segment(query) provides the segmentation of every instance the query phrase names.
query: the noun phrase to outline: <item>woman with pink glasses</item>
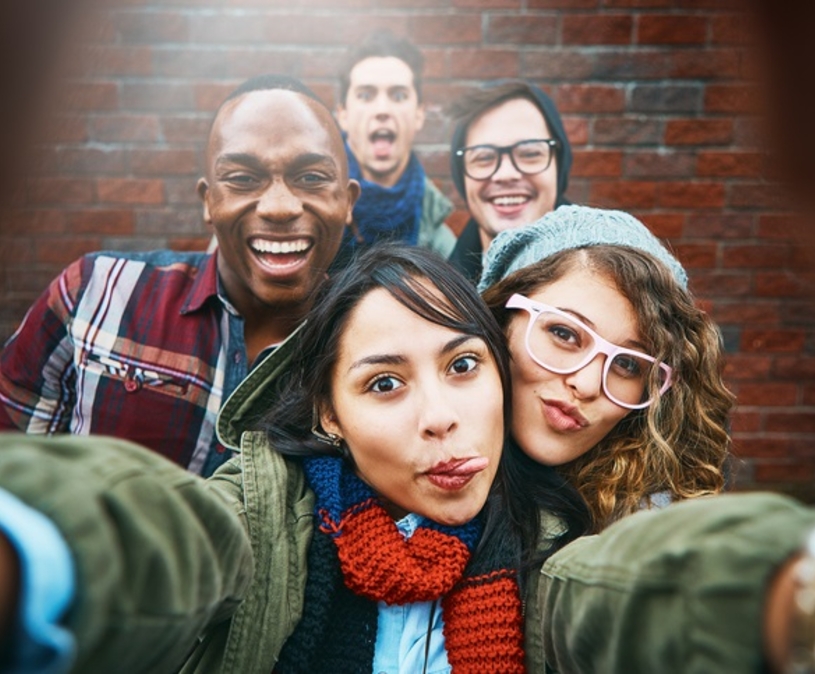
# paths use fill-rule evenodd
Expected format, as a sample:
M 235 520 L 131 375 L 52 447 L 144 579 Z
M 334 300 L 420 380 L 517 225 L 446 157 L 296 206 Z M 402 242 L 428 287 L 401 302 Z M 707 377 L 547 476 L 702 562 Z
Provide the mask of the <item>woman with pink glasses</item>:
M 556 467 L 583 496 L 593 517 L 591 528 L 596 532 L 622 516 L 652 504 L 719 492 L 724 485 L 723 467 L 728 451 L 727 416 L 734 400 L 722 382 L 722 353 L 718 331 L 705 313 L 694 306 L 683 267 L 639 221 L 623 212 L 565 205 L 533 224 L 499 236 L 488 252 L 480 285 L 484 297 L 505 332 L 512 357 L 512 437 L 522 452 L 539 464 Z

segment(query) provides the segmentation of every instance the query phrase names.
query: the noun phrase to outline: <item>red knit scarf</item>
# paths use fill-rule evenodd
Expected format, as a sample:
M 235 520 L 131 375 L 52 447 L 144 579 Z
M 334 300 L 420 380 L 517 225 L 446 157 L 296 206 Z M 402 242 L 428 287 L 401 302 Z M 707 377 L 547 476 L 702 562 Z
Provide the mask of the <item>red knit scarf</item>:
M 317 518 L 315 536 L 328 536 L 333 543 L 345 587 L 359 597 L 398 605 L 441 599 L 444 621 L 443 631 L 448 659 L 454 674 L 520 674 L 524 672 L 522 608 L 515 572 L 509 569 L 497 569 L 481 576 L 466 576 L 465 571 L 480 534 L 480 525 L 475 521 L 459 527 L 445 527 L 426 520 L 410 538 L 405 538 L 369 488 L 352 474 L 340 458 L 311 458 L 304 461 L 306 476 L 317 497 Z M 330 574 L 312 573 L 312 566 L 323 567 L 323 562 L 310 556 L 304 617 L 281 655 L 281 665 L 276 671 L 297 671 L 290 663 L 302 658 L 308 640 L 298 631 L 314 631 L 326 619 L 312 620 L 323 608 L 309 605 L 308 597 L 316 598 L 310 604 L 319 604 L 321 597 L 334 594 L 325 584 Z M 353 608 L 344 616 L 343 605 L 337 600 L 324 613 L 335 621 L 340 617 L 354 621 Z M 313 583 L 323 584 L 322 590 Z

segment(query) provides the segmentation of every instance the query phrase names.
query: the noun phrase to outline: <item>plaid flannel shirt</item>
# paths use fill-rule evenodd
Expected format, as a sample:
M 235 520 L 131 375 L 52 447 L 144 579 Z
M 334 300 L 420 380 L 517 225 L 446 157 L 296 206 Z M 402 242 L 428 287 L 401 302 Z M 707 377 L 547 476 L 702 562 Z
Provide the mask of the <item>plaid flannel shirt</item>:
M 230 454 L 216 439 L 215 420 L 222 402 L 248 373 L 242 318 L 219 290 L 215 254 L 158 251 L 146 253 L 97 253 L 84 256 L 67 267 L 35 303 L 0 355 L 0 428 L 35 433 L 105 434 L 132 440 L 150 448 L 195 473 L 210 475 Z

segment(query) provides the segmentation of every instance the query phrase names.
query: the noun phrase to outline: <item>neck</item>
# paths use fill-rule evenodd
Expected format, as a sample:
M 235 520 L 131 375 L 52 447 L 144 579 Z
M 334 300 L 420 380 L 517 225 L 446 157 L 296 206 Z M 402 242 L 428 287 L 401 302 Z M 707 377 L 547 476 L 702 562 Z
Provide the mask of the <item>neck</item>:
M 482 247 L 482 252 L 486 253 L 489 247 L 494 239 L 494 236 L 489 235 L 483 228 L 479 226 L 478 232 Z

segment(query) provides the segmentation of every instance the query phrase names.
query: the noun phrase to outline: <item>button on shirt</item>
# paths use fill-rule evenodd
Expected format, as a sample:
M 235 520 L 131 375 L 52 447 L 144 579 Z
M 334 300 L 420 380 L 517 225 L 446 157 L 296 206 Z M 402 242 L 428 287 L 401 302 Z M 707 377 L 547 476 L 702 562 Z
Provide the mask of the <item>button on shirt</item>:
M 448 674 L 452 671 L 448 661 L 442 632 L 443 622 L 440 602 L 420 602 L 399 606 L 378 602 L 378 611 L 377 634 L 372 672 L 376 674 Z M 396 523 L 398 530 L 408 539 L 422 522 L 423 517 L 411 513 Z M 432 615 L 432 622 L 427 666 L 425 670 L 426 648 L 429 622 Z
M 248 373 L 243 319 L 220 291 L 215 254 L 157 251 L 145 253 L 97 253 L 84 256 L 65 269 L 39 298 L 0 355 L 0 428 L 35 433 L 105 434 L 128 439 L 148 447 L 195 473 L 210 475 L 230 454 L 215 436 L 216 417 L 222 402 Z

